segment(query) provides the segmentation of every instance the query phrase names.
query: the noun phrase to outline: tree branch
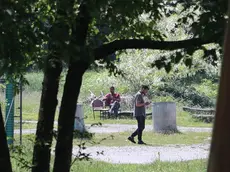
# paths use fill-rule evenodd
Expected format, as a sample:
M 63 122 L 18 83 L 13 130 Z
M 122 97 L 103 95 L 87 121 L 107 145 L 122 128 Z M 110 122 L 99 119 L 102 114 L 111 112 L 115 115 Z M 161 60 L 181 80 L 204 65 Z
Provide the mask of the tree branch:
M 204 44 L 215 43 L 217 40 L 213 38 L 211 39 L 203 40 L 199 38 L 195 38 L 186 40 L 178 41 L 156 41 L 148 40 L 132 39 L 128 39 L 116 40 L 110 43 L 106 44 L 100 46 L 94 50 L 95 60 L 98 60 L 103 59 L 109 55 L 119 50 L 130 49 L 146 49 L 165 50 L 172 50 L 186 48 L 200 46 Z

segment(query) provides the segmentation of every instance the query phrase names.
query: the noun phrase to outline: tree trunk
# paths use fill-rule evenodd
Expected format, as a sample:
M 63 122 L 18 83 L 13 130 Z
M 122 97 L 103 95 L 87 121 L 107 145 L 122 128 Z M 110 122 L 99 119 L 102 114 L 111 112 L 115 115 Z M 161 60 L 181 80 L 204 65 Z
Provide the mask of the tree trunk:
M 12 168 L 10 158 L 9 150 L 8 148 L 6 136 L 4 124 L 2 111 L 1 108 L 1 104 L 0 106 L 0 146 L 1 150 L 0 157 L 0 171 L 8 172 L 12 172 Z
M 62 99 L 60 112 L 58 122 L 58 133 L 57 142 L 56 146 L 55 153 L 54 172 L 69 172 L 72 158 L 72 145 L 73 135 L 74 121 L 77 102 L 78 97 L 79 95 L 82 82 L 82 79 L 83 75 L 89 66 L 87 63 L 79 61 L 72 63 L 69 68 L 65 83 L 63 96 Z
M 209 159 L 208 168 L 207 172 L 229 172 L 230 170 L 230 164 L 229 166 L 230 157 L 230 107 L 229 109 L 230 103 L 229 99 L 230 97 L 230 67 L 229 69 L 230 63 L 230 11 L 230 7 L 229 9 L 228 20 L 228 24 L 225 35 L 224 50 L 224 59 L 223 57 L 221 76 L 219 86 L 219 91 L 215 118 L 213 132 L 210 152 Z M 229 2 L 229 7 L 230 5 L 230 0 Z
M 85 51 L 85 45 L 89 24 L 91 19 L 89 15 L 88 7 L 90 0 L 86 0 L 81 2 L 78 15 L 76 19 L 76 24 L 73 24 L 72 29 L 72 33 L 71 38 L 72 36 L 71 44 L 79 48 L 79 52 L 71 56 L 70 61 L 69 68 L 65 82 L 64 89 L 59 116 L 58 123 L 58 134 L 55 152 L 54 172 L 69 172 L 72 158 L 72 148 L 73 134 L 75 113 L 76 109 L 77 101 L 80 91 L 82 80 L 83 75 L 88 68 L 90 63 L 87 59 L 88 55 Z M 76 57 L 76 59 L 72 57 Z
M 50 171 L 50 151 L 52 143 L 53 135 L 53 128 L 55 115 L 56 107 L 58 103 L 57 97 L 59 85 L 60 75 L 62 71 L 62 64 L 60 60 L 55 58 L 56 57 L 49 57 L 47 60 L 46 68 L 45 68 L 43 84 L 41 100 L 40 99 L 39 117 L 37 126 L 36 137 L 36 141 L 34 146 L 33 159 L 33 166 L 32 171 L 35 172 L 46 172 Z

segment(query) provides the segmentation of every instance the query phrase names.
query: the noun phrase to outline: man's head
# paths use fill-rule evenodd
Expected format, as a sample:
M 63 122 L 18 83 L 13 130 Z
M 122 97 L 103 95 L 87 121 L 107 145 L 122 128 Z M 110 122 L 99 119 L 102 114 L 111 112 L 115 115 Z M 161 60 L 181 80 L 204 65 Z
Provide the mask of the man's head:
M 149 87 L 146 85 L 142 85 L 141 90 L 141 92 L 145 95 L 148 93 Z
M 113 95 L 115 91 L 115 87 L 113 86 L 110 87 L 110 91 Z

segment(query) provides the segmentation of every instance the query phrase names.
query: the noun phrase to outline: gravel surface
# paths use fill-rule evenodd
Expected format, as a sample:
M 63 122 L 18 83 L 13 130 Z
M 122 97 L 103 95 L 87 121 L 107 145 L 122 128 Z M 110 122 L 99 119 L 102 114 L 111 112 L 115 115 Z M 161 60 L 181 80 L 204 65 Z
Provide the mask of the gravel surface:
M 137 125 L 123 124 L 104 124 L 101 126 L 92 126 L 86 125 L 86 129 L 90 132 L 97 133 L 110 133 L 119 132 L 130 131 L 134 131 L 137 127 Z M 194 127 L 181 127 L 179 126 L 177 127 L 180 132 L 211 132 L 212 130 L 212 128 Z M 145 127 L 145 131 L 151 131 L 153 130 L 153 126 L 151 125 L 146 125 Z
M 146 164 L 151 163 L 157 160 L 164 161 L 168 161 L 172 162 L 179 161 L 184 161 L 198 159 L 203 159 L 208 158 L 209 150 L 209 144 L 197 144 L 195 145 L 186 146 L 180 145 L 158 146 L 154 147 L 154 146 L 134 146 L 112 147 L 108 147 L 104 146 L 96 147 L 91 147 L 85 148 L 87 149 L 82 152 L 86 153 L 90 153 L 90 157 L 94 159 L 111 163 L 118 164 Z M 75 147 L 73 149 L 73 154 L 77 156 L 78 149 L 79 148 Z M 99 153 L 103 152 L 103 154 Z
M 113 133 L 118 132 L 133 131 L 135 130 L 137 126 L 136 125 L 122 124 L 105 124 L 101 126 L 94 126 L 86 125 L 86 130 L 93 133 Z M 181 127 L 179 126 L 177 127 L 180 132 L 211 132 L 212 128 L 193 127 Z M 23 129 L 23 134 L 31 134 L 36 132 L 36 129 Z M 153 129 L 154 128 L 150 125 L 146 125 L 145 130 L 146 131 L 152 131 Z M 13 132 L 16 134 L 19 134 L 19 129 L 17 129 Z
M 104 124 L 101 126 L 93 125 L 95 126 L 93 126 L 86 124 L 86 130 L 93 133 L 111 133 L 120 132 L 129 131 L 133 131 L 136 129 L 137 125 L 129 124 Z M 177 127 L 180 132 L 211 132 L 212 130 L 212 128 L 198 127 L 181 127 L 179 126 Z M 36 132 L 36 129 L 23 129 L 23 134 L 31 134 Z M 153 126 L 151 125 L 146 125 L 145 127 L 145 131 L 151 131 L 153 130 Z M 20 131 L 17 129 L 13 132 L 15 132 L 15 134 L 19 134 Z M 27 121 L 26 122 L 34 123 L 37 121 Z

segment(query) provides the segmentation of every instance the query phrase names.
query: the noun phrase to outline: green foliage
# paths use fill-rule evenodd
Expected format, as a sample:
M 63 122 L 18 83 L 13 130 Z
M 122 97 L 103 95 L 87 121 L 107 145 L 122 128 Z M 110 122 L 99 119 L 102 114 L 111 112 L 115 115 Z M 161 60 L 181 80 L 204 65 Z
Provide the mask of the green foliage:
M 176 86 L 178 84 L 174 83 L 175 85 L 167 84 L 166 84 L 162 87 L 158 88 L 158 96 L 161 95 L 169 96 L 170 95 L 182 101 L 189 106 L 193 106 L 208 107 L 212 107 L 214 106 L 214 102 L 210 98 L 199 92 L 194 89 L 196 88 L 190 87 Z
M 37 61 L 37 60 L 42 52 L 42 45 L 45 38 L 44 31 L 44 23 L 41 19 L 44 13 L 47 8 L 40 8 L 42 4 L 47 3 L 44 1 L 8 1 L 1 4 L 0 14 L 1 18 L 0 27 L 0 48 L 1 46 L 0 55 L 0 76 L 7 74 L 6 78 L 9 77 L 15 79 L 23 77 L 23 74 L 27 68 L 31 65 L 32 61 Z
M 0 11 L 2 15 L 1 26 L 1 56 L 0 65 L 2 70 L 0 75 L 7 74 L 14 79 L 23 77 L 24 72 L 31 66 L 36 66 L 44 67 L 44 60 L 48 54 L 54 52 L 65 62 L 69 63 L 69 57 L 73 57 L 93 63 L 93 50 L 100 45 L 115 40 L 130 38 L 152 40 L 174 40 L 185 39 L 196 36 L 202 37 L 206 37 L 214 33 L 224 33 L 216 27 L 218 26 L 217 22 L 223 24 L 225 20 L 223 15 L 226 11 L 226 1 L 221 2 L 216 13 L 214 6 L 219 2 L 215 1 L 210 5 L 206 5 L 206 1 L 197 3 L 177 0 L 172 2 L 168 1 L 161 2 L 153 0 L 142 0 L 120 1 L 110 0 L 90 1 L 85 5 L 89 8 L 90 14 L 89 28 L 85 47 L 79 47 L 76 43 L 74 32 L 80 24 L 77 16 L 79 12 L 79 7 L 84 2 L 76 1 L 72 1 L 68 3 L 62 0 L 57 3 L 54 1 L 32 0 L 34 1 L 21 1 L 17 3 L 13 1 L 3 5 Z M 164 55 L 154 61 L 152 66 L 157 66 L 160 70 L 163 66 L 168 73 L 173 67 L 173 65 L 178 63 L 182 60 L 186 66 L 190 67 L 194 62 L 191 55 L 199 49 L 203 50 L 205 59 L 214 65 L 219 58 L 218 54 L 222 50 L 216 46 L 212 49 L 205 47 L 189 47 L 183 50 L 172 52 L 169 57 Z M 116 68 L 116 66 L 108 60 L 103 61 L 110 72 L 116 74 L 121 74 L 121 71 Z M 49 47 L 50 52 L 47 51 Z M 217 43 L 220 43 L 218 39 Z
M 199 85 L 195 85 L 195 89 L 199 92 L 200 92 L 209 97 L 213 99 L 216 99 L 217 95 L 218 85 L 218 83 L 211 81 L 213 80 L 203 79 L 201 84 Z
M 12 166 L 15 168 L 12 168 L 16 171 L 30 171 L 32 167 L 31 161 L 32 159 L 32 150 L 34 141 L 34 137 L 30 135 L 24 135 L 24 145 L 19 145 L 11 146 L 10 149 L 10 153 L 12 161 Z
M 213 107 L 215 103 L 215 97 L 217 93 L 217 84 L 219 72 L 219 69 L 203 61 L 200 57 L 198 52 L 194 56 L 194 65 L 189 69 L 181 62 L 173 66 L 171 71 L 168 74 L 164 69 L 159 70 L 148 66 L 153 61 L 159 58 L 163 52 L 161 51 L 152 51 L 148 50 L 142 51 L 137 51 L 131 50 L 120 55 L 120 62 L 116 63 L 116 67 L 124 72 L 124 76 L 109 76 L 109 73 L 102 69 L 98 69 L 98 71 L 90 70 L 85 73 L 79 99 L 79 102 L 84 102 L 88 100 L 91 90 L 96 96 L 100 96 L 102 92 L 104 95 L 108 92 L 111 85 L 115 86 L 117 91 L 124 96 L 127 95 L 133 95 L 140 89 L 140 85 L 145 84 L 149 85 L 151 87 L 150 92 L 150 98 L 154 101 L 168 100 L 173 100 L 189 106 Z M 25 87 L 25 92 L 38 91 L 41 89 L 42 77 L 42 73 L 31 73 L 26 75 L 26 77 L 29 81 L 30 85 Z M 60 88 L 62 91 L 65 77 L 64 76 L 60 84 Z
M 187 67 L 191 68 L 192 65 L 196 66 L 197 62 L 193 59 L 197 57 L 197 52 L 199 52 L 200 60 L 199 60 L 203 65 L 203 61 L 214 66 L 220 66 L 220 60 L 222 57 L 222 39 L 224 31 L 220 28 L 218 24 L 225 20 L 223 16 L 224 11 L 218 11 L 217 16 L 215 16 L 214 12 L 208 12 L 204 10 L 201 6 L 207 3 L 204 2 L 196 3 L 190 2 L 184 1 L 178 1 L 182 3 L 178 3 L 173 11 L 173 15 L 167 16 L 162 17 L 161 22 L 156 26 L 161 30 L 166 30 L 163 32 L 166 36 L 165 40 L 175 41 L 178 40 L 184 40 L 188 39 L 192 37 L 198 37 L 204 39 L 209 39 L 214 34 L 216 37 L 216 42 L 212 44 L 203 45 L 203 46 L 192 47 L 188 47 L 184 49 L 177 50 L 166 53 L 168 54 L 162 53 L 161 57 L 151 64 L 153 67 L 157 67 L 159 69 L 164 68 L 168 72 L 171 70 L 173 65 L 177 64 L 182 61 Z M 203 15 L 213 18 L 211 21 L 213 23 L 210 25 L 206 23 L 208 21 L 200 21 Z M 219 16 L 221 19 L 220 21 L 213 19 Z M 212 26 L 215 22 L 215 27 L 214 32 Z M 210 33 L 211 29 L 213 31 L 213 33 Z M 195 24 L 197 28 L 195 28 Z M 205 31 L 203 31 L 205 27 Z M 169 23 L 171 24 L 164 24 Z M 167 55 L 170 54 L 170 56 Z
M 27 91 L 27 92 L 34 91 L 41 91 L 42 89 L 43 73 L 41 72 L 36 72 L 38 73 L 32 72 L 31 73 L 27 73 L 25 76 L 26 80 L 28 80 L 29 81 L 27 85 L 25 85 L 23 89 Z

